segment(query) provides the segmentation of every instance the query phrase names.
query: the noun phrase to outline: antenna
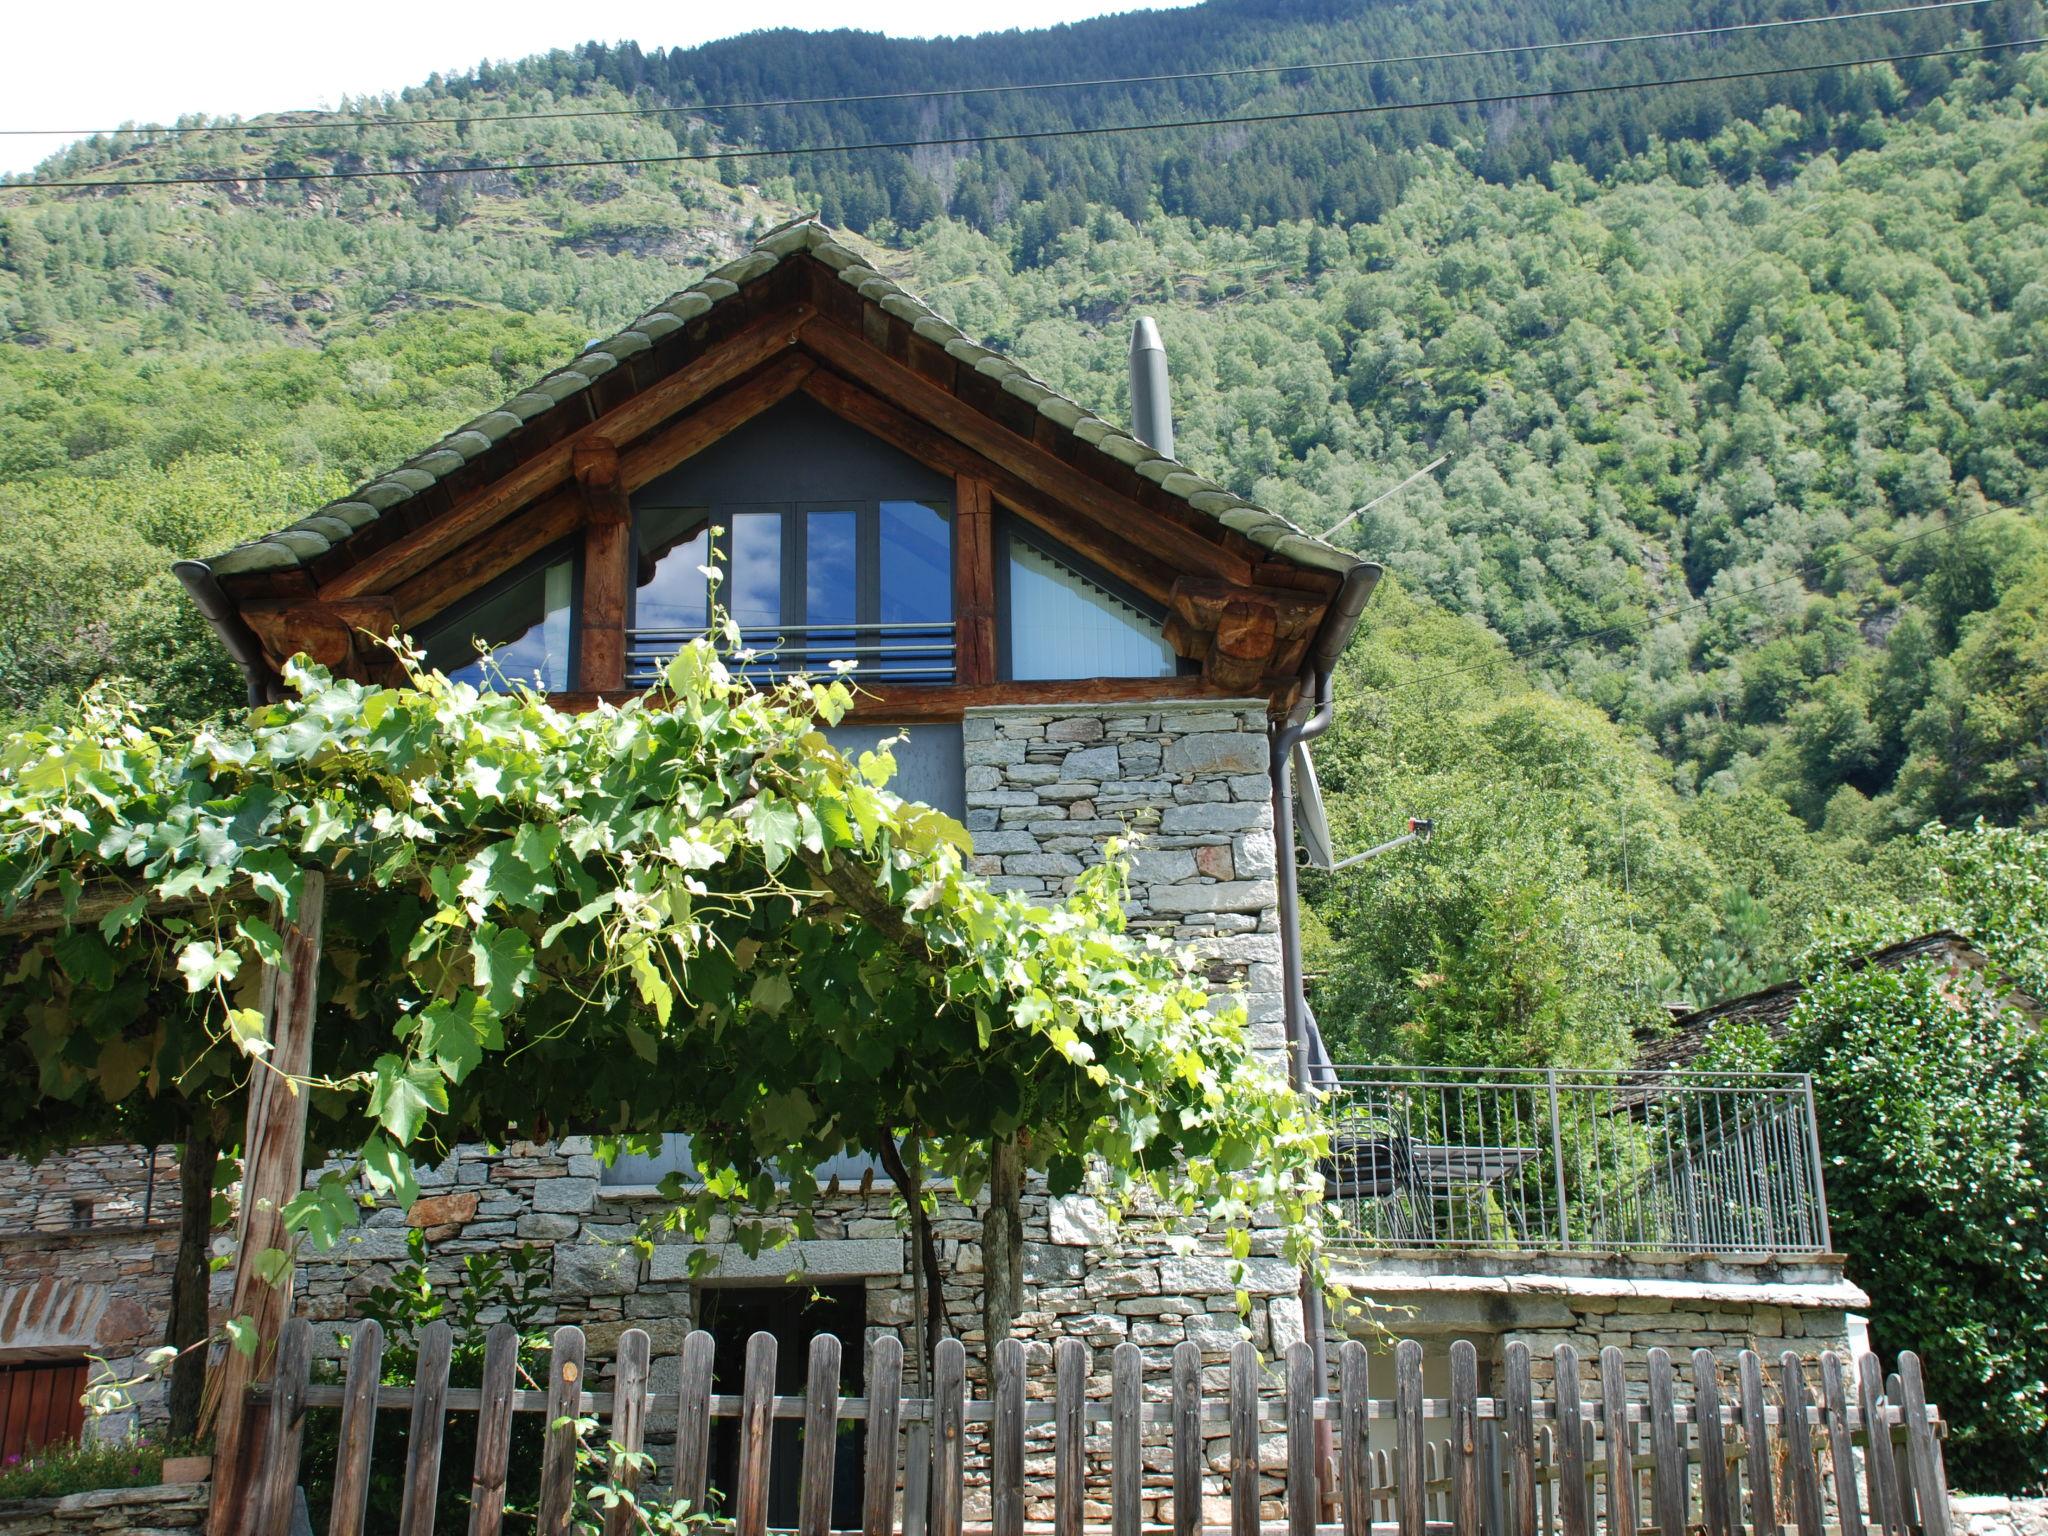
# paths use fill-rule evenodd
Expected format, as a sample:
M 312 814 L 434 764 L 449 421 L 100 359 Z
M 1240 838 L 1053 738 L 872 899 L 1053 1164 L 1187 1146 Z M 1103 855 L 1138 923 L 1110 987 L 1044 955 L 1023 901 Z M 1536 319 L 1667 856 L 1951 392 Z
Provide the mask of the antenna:
M 1450 455 L 1444 454 L 1420 470 L 1416 471 L 1398 484 L 1349 514 L 1321 535 L 1325 542 L 1332 540 L 1338 532 L 1367 511 L 1398 494 L 1419 480 L 1427 476 L 1449 460 Z
M 1432 837 L 1434 829 L 1433 819 L 1410 817 L 1407 822 L 1408 830 L 1405 834 L 1328 865 L 1326 872 L 1333 873 L 1372 859 L 1411 843 L 1426 843 Z

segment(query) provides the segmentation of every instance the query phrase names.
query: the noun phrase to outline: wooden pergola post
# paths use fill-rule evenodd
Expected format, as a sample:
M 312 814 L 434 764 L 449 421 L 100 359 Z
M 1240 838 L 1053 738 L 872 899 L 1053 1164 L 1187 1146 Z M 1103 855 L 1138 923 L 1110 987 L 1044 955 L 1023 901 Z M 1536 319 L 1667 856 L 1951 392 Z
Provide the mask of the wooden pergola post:
M 242 1195 L 230 1317 L 251 1318 L 257 1342 L 253 1357 L 227 1348 L 219 1367 L 216 1390 L 214 1484 L 210 1528 L 213 1536 L 259 1536 L 263 1523 L 284 1531 L 283 1520 L 254 1507 L 262 1479 L 256 1462 L 265 1438 L 264 1425 L 245 1401 L 248 1388 L 274 1371 L 278 1339 L 291 1310 L 293 1268 L 288 1267 L 276 1285 L 261 1278 L 256 1261 L 269 1249 L 288 1249 L 282 1210 L 302 1187 L 308 1099 L 299 1083 L 310 1071 L 321 949 L 325 877 L 320 871 L 305 871 L 296 921 L 279 923 L 285 965 L 267 968 L 262 981 L 262 1008 L 271 1053 L 251 1074 L 243 1148 Z

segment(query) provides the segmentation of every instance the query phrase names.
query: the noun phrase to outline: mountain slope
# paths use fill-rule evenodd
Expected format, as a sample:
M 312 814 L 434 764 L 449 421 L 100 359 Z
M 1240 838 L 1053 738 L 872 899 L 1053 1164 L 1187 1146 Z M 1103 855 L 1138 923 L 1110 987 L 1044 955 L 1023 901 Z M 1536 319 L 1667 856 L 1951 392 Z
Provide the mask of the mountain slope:
M 1120 417 L 1130 315 L 1160 314 L 1173 358 L 1181 452 L 1199 469 L 1317 529 L 1446 453 L 1443 471 L 1351 523 L 1341 538 L 1391 566 L 1421 617 L 1392 600 L 1330 756 L 1335 818 L 1352 844 L 1374 841 L 1399 814 L 1435 812 L 1474 831 L 1519 826 L 1509 861 L 1575 873 L 1529 899 L 1629 960 L 1623 994 L 1605 980 L 1609 1024 L 1668 985 L 1697 994 L 1781 971 L 1829 901 L 1882 877 L 1889 839 L 1933 816 L 2038 822 L 2048 811 L 2048 555 L 2041 514 L 2048 501 L 2048 59 L 1969 63 L 1935 96 L 1874 71 L 1866 82 L 1891 109 L 1818 120 L 1785 107 L 1650 146 L 1599 176 L 1566 158 L 1521 181 L 1491 180 L 1481 148 L 1419 146 L 1403 156 L 1402 188 L 1375 221 L 1207 222 L 1160 212 L 1166 184 L 1147 184 L 1143 219 L 1085 200 L 1056 228 L 1057 191 L 1008 217 L 877 225 L 873 258 L 972 331 L 1106 414 Z M 724 165 L 60 195 L 0 191 L 0 709 L 53 708 L 97 678 L 126 674 L 172 717 L 233 703 L 232 671 L 165 573 L 170 561 L 283 523 L 489 405 L 798 203 L 798 182 Z M 108 142 L 72 160 L 156 171 L 425 162 L 438 128 L 360 128 L 343 154 L 327 126 L 163 148 Z M 432 117 L 457 102 L 502 113 L 627 100 L 586 55 L 425 87 L 393 110 Z M 702 130 L 606 117 L 462 129 L 478 159 L 650 154 Z M 1402 950 L 1348 990 L 1361 1028 L 1398 1028 L 1417 951 Z M 1353 942 L 1387 915 L 1332 896 L 1318 907 Z M 1523 907 L 1489 908 L 1511 938 Z

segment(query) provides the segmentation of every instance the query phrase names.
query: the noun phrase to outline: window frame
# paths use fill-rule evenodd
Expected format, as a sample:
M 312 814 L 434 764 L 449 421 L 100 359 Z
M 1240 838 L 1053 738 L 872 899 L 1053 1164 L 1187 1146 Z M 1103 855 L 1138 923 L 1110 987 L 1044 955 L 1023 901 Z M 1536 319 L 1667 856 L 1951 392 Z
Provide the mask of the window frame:
M 494 599 L 501 597 L 524 581 L 538 575 L 544 580 L 547 568 L 567 562 L 570 566 L 570 599 L 568 607 L 568 647 L 564 667 L 567 676 L 560 685 L 548 688 L 550 695 L 575 691 L 582 651 L 585 542 L 579 532 L 560 540 L 482 585 L 432 616 L 416 640 L 423 655 L 435 645 L 436 637 Z M 511 641 L 493 642 L 493 650 Z M 473 663 L 465 660 L 463 669 Z
M 638 633 L 642 559 L 641 520 L 646 513 L 689 513 L 688 533 L 674 548 L 708 528 L 718 530 L 707 542 L 707 559 L 723 567 L 729 587 L 732 568 L 732 518 L 742 514 L 774 512 L 781 516 L 779 543 L 778 627 L 809 625 L 808 539 L 810 515 L 817 513 L 852 513 L 855 518 L 854 552 L 855 628 L 879 624 L 882 607 L 882 509 L 885 502 L 924 506 L 943 518 L 947 534 L 946 617 L 931 623 L 957 626 L 961 605 L 957 566 L 960 515 L 956 498 L 850 496 L 823 500 L 731 502 L 633 505 L 632 511 L 626 615 L 627 686 L 649 682 L 646 674 L 636 674 L 632 660 L 634 636 Z M 959 681 L 959 658 L 956 650 L 950 679 L 890 685 L 910 687 L 950 686 Z
M 1013 541 L 1020 541 L 1041 555 L 1067 567 L 1160 626 L 1163 633 L 1170 611 L 1125 581 L 1008 509 L 995 510 L 993 546 L 995 618 L 995 665 L 997 682 L 1013 682 L 1011 551 Z M 1197 675 L 1201 668 L 1166 641 L 1166 647 L 1176 661 L 1173 676 Z M 1084 679 L 1039 680 L 1037 681 L 1079 681 Z

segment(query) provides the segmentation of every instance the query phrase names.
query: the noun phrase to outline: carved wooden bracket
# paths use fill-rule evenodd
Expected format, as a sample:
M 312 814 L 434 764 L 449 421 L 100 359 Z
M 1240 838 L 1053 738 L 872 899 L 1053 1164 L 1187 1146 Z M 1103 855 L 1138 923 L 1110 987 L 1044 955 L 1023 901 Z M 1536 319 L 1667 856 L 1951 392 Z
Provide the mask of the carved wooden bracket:
M 262 642 L 268 660 L 275 668 L 299 653 L 340 675 L 364 681 L 388 654 L 380 642 L 401 627 L 396 605 L 390 598 L 371 596 L 307 603 L 278 600 L 245 602 L 240 613 Z

